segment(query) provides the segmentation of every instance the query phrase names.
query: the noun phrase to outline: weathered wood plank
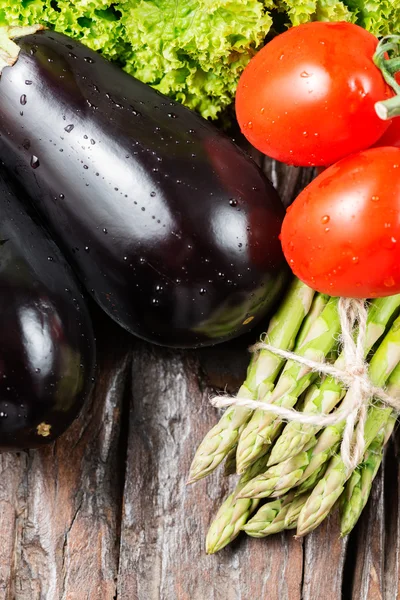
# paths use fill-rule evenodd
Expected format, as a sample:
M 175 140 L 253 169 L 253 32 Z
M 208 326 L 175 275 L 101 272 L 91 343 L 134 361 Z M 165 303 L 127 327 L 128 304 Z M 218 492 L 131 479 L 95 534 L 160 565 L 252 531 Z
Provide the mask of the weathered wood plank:
M 304 538 L 305 549 L 304 564 L 303 600 L 315 600 L 321 598 L 327 597 L 331 600 L 341 600 L 342 596 L 342 590 L 343 572 L 346 554 L 347 539 L 339 539 L 339 529 L 338 514 L 336 510 L 313 532 Z
M 385 551 L 384 596 L 385 600 L 398 600 L 400 597 L 400 508 L 399 504 L 400 500 L 400 472 L 399 468 L 400 460 L 400 430 L 398 429 L 388 447 L 385 466 L 385 487 L 384 491 L 386 535 L 385 542 Z
M 384 563 L 386 547 L 385 532 L 384 477 L 384 466 L 383 464 L 374 481 L 369 501 L 360 518 L 359 523 L 354 532 L 357 537 L 355 547 L 356 551 L 354 555 L 348 558 L 354 563 L 354 574 L 352 600 L 384 600 Z
M 16 455 L 7 454 L 1 455 L 2 484 L 0 490 L 2 543 L 0 553 L 1 564 L 0 597 L 5 600 L 112 600 L 115 593 L 119 551 L 118 536 L 119 532 L 123 466 L 118 453 L 123 396 L 129 369 L 129 338 L 114 326 L 108 326 L 106 335 L 102 338 L 98 375 L 94 393 L 84 412 L 65 435 L 49 448 Z M 105 343 L 111 335 L 113 340 L 112 348 Z
M 21 540 L 21 521 L 22 511 L 21 500 L 19 492 L 26 468 L 27 464 L 27 457 L 25 453 L 17 454 L 5 453 L 0 455 L 0 529 L 1 533 L 0 556 L 0 600 L 8 600 L 14 597 L 13 586 L 16 565 L 15 560 Z
M 179 600 L 243 600 L 267 598 L 273 600 L 299 600 L 302 574 L 302 543 L 289 536 L 276 536 L 267 542 L 243 538 L 214 556 L 206 556 L 204 548 L 205 535 L 213 515 L 233 484 L 219 472 L 193 486 L 186 486 L 185 482 L 193 455 L 199 441 L 216 420 L 216 412 L 208 403 L 208 390 L 199 377 L 199 367 L 196 353 L 184 353 L 164 350 L 141 344 L 135 351 L 133 373 L 133 400 L 131 414 L 122 528 L 118 598 L 122 600 L 153 600 L 173 598 Z

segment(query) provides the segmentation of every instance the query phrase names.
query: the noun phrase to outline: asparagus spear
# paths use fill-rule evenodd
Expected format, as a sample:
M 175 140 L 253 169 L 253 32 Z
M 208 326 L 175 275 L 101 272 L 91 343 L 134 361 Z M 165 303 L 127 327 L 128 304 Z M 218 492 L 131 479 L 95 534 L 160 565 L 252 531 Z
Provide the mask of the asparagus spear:
M 371 444 L 365 455 L 364 460 L 358 469 L 354 471 L 347 483 L 344 491 L 341 497 L 341 533 L 342 537 L 348 535 L 352 530 L 356 524 L 368 500 L 373 482 L 382 461 L 384 448 L 385 444 L 390 437 L 396 422 L 396 417 L 392 414 L 384 430 L 379 433 Z
M 224 414 L 217 425 L 210 430 L 198 448 L 192 463 L 189 476 L 189 482 L 197 481 L 212 472 L 222 461 L 229 452 L 237 443 L 241 426 L 247 422 L 251 416 L 252 411 L 242 407 L 230 407 Z M 272 345 L 280 349 L 289 350 L 293 348 L 297 334 L 305 317 L 310 309 L 314 294 L 313 290 L 295 278 L 285 298 L 277 312 L 270 322 L 265 338 Z M 253 399 L 261 397 L 273 388 L 274 382 L 285 361 L 281 358 L 266 350 L 261 350 L 260 352 L 253 354 L 248 370 L 246 380 L 238 392 L 238 396 Z
M 327 515 L 343 491 L 344 485 L 351 475 L 347 470 L 341 456 L 335 456 L 331 461 L 324 476 L 315 487 L 299 516 L 298 522 L 297 535 L 302 536 L 308 533 L 317 527 Z M 372 382 L 375 386 L 383 386 L 389 378 L 389 389 L 391 394 L 391 383 L 396 390 L 399 374 L 396 370 L 400 370 L 400 317 L 398 317 L 380 345 L 370 362 L 369 375 Z M 386 425 L 391 417 L 392 411 L 391 407 L 384 407 L 380 403 L 369 406 L 364 435 L 364 451 L 366 451 L 375 438 Z
M 236 473 L 236 455 L 237 445 L 236 445 L 228 452 L 224 465 L 224 476 L 228 476 L 232 475 Z
M 298 481 L 303 474 L 305 468 L 309 463 L 308 449 L 306 447 L 305 451 L 299 453 L 295 456 L 283 462 L 269 468 L 264 472 L 251 479 L 240 491 L 238 498 L 265 498 L 271 496 L 280 496 L 284 494 L 292 488 L 296 486 Z M 311 451 L 317 442 L 313 438 L 310 442 Z
M 363 462 L 352 474 L 345 487 L 340 499 L 341 521 L 341 533 L 342 537 L 350 533 L 357 521 L 367 501 L 373 480 L 380 465 L 383 455 L 383 446 L 384 432 L 382 431 L 375 439 L 366 453 Z
M 276 437 L 282 425 L 280 419 L 273 414 L 260 409 L 255 411 L 252 417 L 244 429 L 239 439 L 237 453 L 237 468 L 239 473 L 244 472 L 248 466 L 258 458 L 272 442 Z M 316 361 L 322 361 L 336 344 L 336 337 L 340 329 L 340 325 L 337 307 L 338 298 L 330 298 L 323 311 L 310 328 L 307 336 L 302 341 L 301 345 L 296 345 L 295 353 Z M 289 408 L 295 405 L 299 396 L 309 385 L 315 375 L 310 369 L 293 360 L 288 360 L 273 391 L 265 396 L 265 401 Z
M 326 471 L 328 466 L 328 462 L 326 460 L 321 466 L 314 471 L 310 476 L 305 479 L 302 479 L 302 483 L 296 487 L 296 494 L 301 494 L 306 491 L 313 489 L 318 481 L 322 478 Z
M 292 491 L 285 496 L 263 505 L 249 522 L 242 528 L 249 536 L 260 538 L 283 531 L 285 529 L 292 529 L 296 527 L 298 516 L 307 499 L 310 494 L 295 495 Z
M 253 517 L 242 529 L 251 537 L 261 538 L 284 530 L 285 526 L 285 519 L 290 507 L 290 504 L 294 498 L 294 494 L 290 492 L 287 496 L 265 504 L 261 507 Z
M 213 521 L 210 526 L 206 539 L 206 551 L 209 555 L 220 550 L 237 537 L 242 527 L 247 521 L 250 514 L 252 514 L 259 504 L 259 500 L 253 499 L 237 499 L 238 494 L 242 488 L 252 478 L 265 469 L 268 461 L 268 456 L 266 455 L 257 460 L 247 472 L 243 474 L 238 483 L 234 492 L 227 497 L 219 509 Z
M 320 429 L 312 425 L 292 422 L 286 425 L 273 447 L 270 458 L 270 465 L 278 464 L 297 454 Z M 364 357 L 368 354 L 378 340 L 382 336 L 389 321 L 400 306 L 400 294 L 392 296 L 376 299 L 371 303 L 368 312 Z M 309 414 L 328 413 L 336 406 L 345 393 L 343 385 L 328 375 L 318 390 L 311 390 L 307 397 L 302 411 Z M 342 352 L 335 363 L 336 367 L 342 370 L 345 366 L 345 360 Z
M 309 493 L 306 492 L 301 494 L 296 494 L 288 509 L 285 517 L 284 522 L 285 529 L 289 529 L 296 528 L 299 515 L 309 496 Z

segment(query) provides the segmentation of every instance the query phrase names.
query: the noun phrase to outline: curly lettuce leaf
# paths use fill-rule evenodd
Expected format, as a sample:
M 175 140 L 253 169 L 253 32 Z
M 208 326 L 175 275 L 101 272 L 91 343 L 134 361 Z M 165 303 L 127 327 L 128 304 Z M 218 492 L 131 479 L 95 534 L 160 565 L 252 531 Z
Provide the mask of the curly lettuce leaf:
M 20 3 L 13 0 L 0 0 L 0 25 L 31 25 L 37 23 L 47 26 L 81 41 L 94 50 L 99 51 L 108 59 L 117 59 L 127 50 L 127 45 L 124 40 L 123 28 L 120 22 L 119 15 L 114 9 L 115 3 L 111 0 L 24 0 Z
M 311 21 L 345 21 L 354 22 L 355 16 L 343 1 L 337 0 L 276 0 L 276 4 L 279 12 L 287 14 L 290 22 L 289 25 L 296 26 Z
M 400 27 L 400 0 L 344 0 L 349 9 L 356 14 L 356 23 L 368 30 L 376 36 L 380 36 L 387 35 L 391 33 L 398 34 Z
M 239 75 L 255 51 L 262 43 L 272 24 L 272 18 L 265 10 L 265 5 L 257 0 L 154 0 L 150 2 L 145 0 L 126 0 L 117 5 L 122 14 L 121 21 L 132 50 L 126 61 L 125 67 L 128 72 L 207 117 L 215 118 L 224 107 L 231 103 Z

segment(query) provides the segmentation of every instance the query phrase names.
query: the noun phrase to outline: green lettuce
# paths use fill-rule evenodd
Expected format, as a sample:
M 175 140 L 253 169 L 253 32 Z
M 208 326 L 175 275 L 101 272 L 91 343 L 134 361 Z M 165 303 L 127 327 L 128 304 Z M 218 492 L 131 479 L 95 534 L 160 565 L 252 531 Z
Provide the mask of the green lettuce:
M 130 74 L 200 113 L 205 117 L 215 119 L 232 102 L 240 74 L 252 56 L 262 45 L 268 33 L 312 20 L 334 21 L 343 20 L 356 22 L 377 35 L 385 35 L 392 24 L 400 22 L 400 0 L 113 0 L 0 0 L 0 25 L 26 25 L 38 22 L 80 40 L 91 48 L 102 53 L 106 58 L 117 62 Z

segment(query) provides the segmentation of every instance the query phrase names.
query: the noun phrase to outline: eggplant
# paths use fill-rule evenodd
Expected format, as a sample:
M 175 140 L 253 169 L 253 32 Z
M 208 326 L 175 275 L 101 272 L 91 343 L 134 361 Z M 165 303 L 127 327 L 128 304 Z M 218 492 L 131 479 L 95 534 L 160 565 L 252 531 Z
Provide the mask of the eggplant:
M 84 299 L 70 267 L 56 245 L 33 212 L 25 210 L 22 196 L 6 178 L 0 169 L 0 430 L 0 448 L 34 448 L 53 441 L 66 430 L 78 414 L 91 390 L 95 364 L 95 344 L 91 321 Z
M 6 165 L 24 186 L 52 232 L 56 241 L 79 275 L 86 289 L 111 317 L 130 332 L 153 343 L 169 346 L 191 347 L 215 344 L 246 332 L 268 313 L 282 289 L 286 279 L 285 263 L 278 238 L 284 213 L 278 194 L 259 168 L 231 139 L 203 118 L 127 74 L 78 42 L 51 30 L 17 37 L 18 54 L 12 67 L 3 68 L 0 83 L 0 156 Z

